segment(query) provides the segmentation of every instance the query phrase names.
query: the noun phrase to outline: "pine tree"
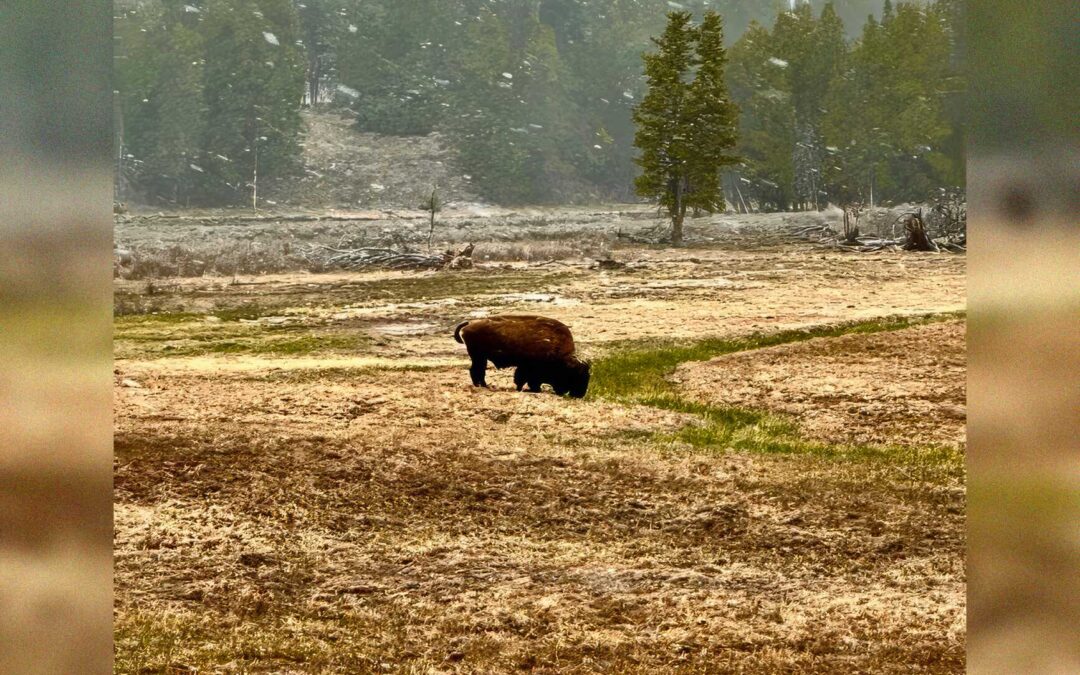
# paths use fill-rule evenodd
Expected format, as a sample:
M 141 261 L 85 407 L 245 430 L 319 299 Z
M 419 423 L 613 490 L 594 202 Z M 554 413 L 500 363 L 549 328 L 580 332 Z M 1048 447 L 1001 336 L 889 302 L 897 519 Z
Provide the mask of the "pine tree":
M 300 112 L 305 86 L 305 66 L 298 46 L 299 26 L 295 8 L 289 0 L 212 0 L 208 5 L 204 29 L 207 48 L 204 87 L 207 110 L 207 130 L 205 140 L 205 191 L 220 200 L 246 201 L 256 189 L 256 182 L 288 175 L 296 168 L 299 155 L 299 139 L 303 124 Z
M 961 87 L 950 60 L 951 43 L 947 25 L 934 7 L 927 11 L 914 4 L 901 3 L 885 12 L 881 23 L 869 18 L 861 37 L 832 84 L 823 127 L 827 145 L 834 149 L 834 160 L 826 164 L 830 197 L 838 201 L 853 200 L 877 203 L 925 199 L 940 186 L 959 184 L 962 179 L 962 154 L 957 150 L 959 115 L 948 116 L 945 96 Z
M 355 110 L 359 128 L 366 131 L 403 136 L 430 134 L 444 114 L 448 98 L 444 83 L 456 79 L 447 69 L 448 54 L 454 47 L 456 34 L 466 32 L 454 18 L 463 15 L 455 3 L 444 0 L 412 0 L 408 2 L 357 2 L 347 11 L 346 28 L 337 39 L 337 64 L 339 81 L 351 92 L 341 99 Z
M 520 80 L 520 73 L 515 75 L 519 61 L 510 42 L 509 31 L 504 21 L 492 11 L 486 11 L 466 29 L 465 43 L 474 46 L 454 54 L 458 82 L 452 93 L 452 108 L 459 112 L 447 125 L 458 140 L 459 163 L 481 195 L 499 203 L 521 203 L 529 201 L 531 172 L 536 166 L 529 163 L 529 150 L 524 141 L 524 134 L 513 130 L 522 128 L 522 105 L 515 87 L 515 79 Z
M 725 208 L 720 168 L 740 161 L 731 154 L 736 138 L 737 111 L 728 94 L 724 71 L 726 62 L 721 18 L 713 12 L 706 13 L 700 28 L 692 27 L 690 12 L 670 12 L 664 34 L 654 42 L 660 51 L 643 56 L 649 91 L 634 112 L 634 120 L 638 126 L 635 143 L 642 153 L 636 161 L 643 170 L 635 182 L 638 195 L 655 199 L 667 210 L 672 222 L 671 241 L 677 245 L 682 242 L 684 218 L 688 207 L 713 212 Z M 688 82 L 693 66 L 698 68 L 693 80 Z
M 741 161 L 733 152 L 737 139 L 738 109 L 731 101 L 725 77 L 727 58 L 723 42 L 723 26 L 721 16 L 714 12 L 706 12 L 697 33 L 696 61 L 698 65 L 697 74 L 689 89 L 686 107 L 686 118 L 693 151 L 688 157 L 689 190 L 685 202 L 691 208 L 711 213 L 724 210 L 725 202 L 721 179 L 723 168 Z
M 686 101 L 689 88 L 686 79 L 693 62 L 694 33 L 689 12 L 676 11 L 668 13 L 668 24 L 661 37 L 653 40 L 659 52 L 643 55 L 648 91 L 640 105 L 634 111 L 634 120 L 638 127 L 634 145 L 642 151 L 636 161 L 643 171 L 635 182 L 637 193 L 642 196 L 655 199 L 667 210 L 672 222 L 671 243 L 681 244 L 683 223 L 688 205 L 686 198 L 690 178 L 688 162 L 693 151 L 686 116 Z
M 826 197 L 823 178 L 825 154 L 822 126 L 825 113 L 825 100 L 846 53 L 843 24 L 836 13 L 832 2 L 827 2 L 816 22 L 808 13 L 805 18 L 812 26 L 806 37 L 807 44 L 802 54 L 790 56 L 798 68 L 791 71 L 792 78 L 797 78 L 798 86 L 793 86 L 795 111 L 795 145 L 793 158 L 794 190 L 797 199 L 805 208 L 821 206 L 821 197 Z
M 447 108 L 455 113 L 443 126 L 455 138 L 462 170 L 472 177 L 472 184 L 482 196 L 501 203 L 541 203 L 569 201 L 585 192 L 575 163 L 582 153 L 581 124 L 582 114 L 568 91 L 572 79 L 569 69 L 560 57 L 555 29 L 539 19 L 539 13 L 526 2 L 517 2 L 507 12 L 485 11 L 463 31 L 464 37 L 451 53 L 450 69 L 454 72 Z
M 878 161 L 886 148 L 883 130 L 885 105 L 881 98 L 886 73 L 875 54 L 882 53 L 882 27 L 871 15 L 865 24 L 862 36 L 844 60 L 833 81 L 825 104 L 827 111 L 822 124 L 829 159 L 825 164 L 825 181 L 830 200 L 843 205 L 859 202 L 869 204 L 874 202 L 872 184 Z
M 340 23 L 336 5 L 330 0 L 306 0 L 301 3 L 297 3 L 298 15 L 306 60 L 307 103 L 314 106 L 321 102 L 322 90 L 335 73 L 335 56 L 334 41 L 340 31 Z
M 554 29 L 535 18 L 520 58 L 521 66 L 515 78 L 515 86 L 521 88 L 522 125 L 517 127 L 521 142 L 528 148 L 535 173 L 531 182 L 537 200 L 563 202 L 573 198 L 573 189 L 566 189 L 566 184 L 573 185 L 575 177 L 574 155 L 581 152 L 582 144 L 577 140 L 576 127 L 581 116 L 574 101 L 569 98 L 566 85 L 569 75 L 559 54 Z
M 789 140 L 787 167 L 784 173 L 784 190 L 789 195 L 796 209 L 802 209 L 814 201 L 814 173 L 818 157 L 816 130 L 817 107 L 814 102 L 823 86 L 813 76 L 813 63 L 816 23 L 809 3 L 799 3 L 793 10 L 779 13 L 773 28 L 771 63 L 779 68 L 781 90 L 789 96 L 791 113 L 784 136 Z
M 136 167 L 136 188 L 146 197 L 175 204 L 187 203 L 197 178 L 206 115 L 202 102 L 202 41 L 197 29 L 197 16 L 186 15 L 180 7 L 172 6 L 152 14 L 139 23 L 141 30 L 131 35 L 123 65 L 117 73 L 124 124 L 124 153 L 130 155 Z
M 657 31 L 656 17 L 664 17 L 652 7 L 616 0 L 590 3 L 591 11 L 579 3 L 572 3 L 577 9 L 573 15 L 581 21 L 556 23 L 560 54 L 571 72 L 568 84 L 573 102 L 580 112 L 578 148 L 574 161 L 581 176 L 606 194 L 621 200 L 633 199 L 634 179 L 638 172 L 633 160 L 637 152 L 633 143 L 636 128 L 632 116 L 633 107 L 643 94 L 641 49 Z M 567 0 L 561 0 L 560 11 L 569 4 Z
M 795 143 L 793 99 L 787 74 L 788 62 L 776 56 L 778 49 L 773 36 L 767 29 L 755 22 L 731 49 L 730 74 L 732 97 L 741 110 L 738 151 L 744 159 L 737 178 L 742 196 L 764 210 L 786 210 L 794 199 L 792 187 L 793 180 L 792 151 Z

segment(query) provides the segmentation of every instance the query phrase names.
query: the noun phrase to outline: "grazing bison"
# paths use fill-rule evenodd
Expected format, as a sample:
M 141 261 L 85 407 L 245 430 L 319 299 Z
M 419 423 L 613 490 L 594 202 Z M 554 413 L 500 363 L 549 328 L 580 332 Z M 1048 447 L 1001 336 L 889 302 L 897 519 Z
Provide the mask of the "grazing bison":
M 544 383 L 550 384 L 556 393 L 580 398 L 585 395 L 590 380 L 590 365 L 576 356 L 572 334 L 567 326 L 553 319 L 532 315 L 502 315 L 463 322 L 455 328 L 454 337 L 457 342 L 465 344 L 471 360 L 470 375 L 475 386 L 486 386 L 485 377 L 487 362 L 491 361 L 496 368 L 516 367 L 514 381 L 519 391 L 526 385 L 536 393 Z

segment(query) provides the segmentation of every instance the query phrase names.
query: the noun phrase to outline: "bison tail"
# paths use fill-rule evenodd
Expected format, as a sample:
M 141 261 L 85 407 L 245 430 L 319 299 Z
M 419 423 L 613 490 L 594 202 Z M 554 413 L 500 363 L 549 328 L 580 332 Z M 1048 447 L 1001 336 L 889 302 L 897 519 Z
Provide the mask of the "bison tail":
M 459 343 L 464 344 L 464 342 L 460 335 L 460 330 L 470 322 L 468 321 L 463 321 L 455 327 L 454 334 L 454 339 Z

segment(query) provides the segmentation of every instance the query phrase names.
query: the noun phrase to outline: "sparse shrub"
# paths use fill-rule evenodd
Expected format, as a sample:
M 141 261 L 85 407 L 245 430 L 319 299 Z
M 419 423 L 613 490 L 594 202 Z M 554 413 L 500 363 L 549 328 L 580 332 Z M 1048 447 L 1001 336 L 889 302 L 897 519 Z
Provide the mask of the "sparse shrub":
M 145 245 L 135 248 L 132 253 L 133 263 L 129 266 L 115 268 L 114 277 L 134 280 L 178 277 L 196 277 L 208 274 L 228 276 L 279 273 L 298 270 L 316 271 L 305 257 L 290 245 L 283 245 L 279 242 L 258 243 L 254 242 L 223 242 L 218 240 L 180 245 L 176 244 L 164 247 Z

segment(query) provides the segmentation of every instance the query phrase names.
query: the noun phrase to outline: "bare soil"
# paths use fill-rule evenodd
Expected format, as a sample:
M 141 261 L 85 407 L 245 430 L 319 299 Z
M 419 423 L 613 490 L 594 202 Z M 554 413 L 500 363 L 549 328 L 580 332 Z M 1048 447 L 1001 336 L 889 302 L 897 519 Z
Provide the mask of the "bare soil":
M 920 465 L 694 448 L 669 433 L 696 421 L 694 415 L 646 406 L 514 392 L 509 370 L 492 374 L 493 391 L 470 387 L 463 350 L 449 335 L 455 322 L 491 313 L 531 311 L 564 320 L 593 357 L 633 346 L 963 309 L 965 261 L 960 256 L 924 254 L 851 255 L 820 251 L 805 244 L 760 242 L 751 251 L 722 246 L 676 251 L 631 245 L 613 250 L 623 268 L 605 272 L 577 256 L 562 264 L 492 263 L 467 272 L 306 274 L 116 281 L 118 305 L 136 313 L 116 318 L 115 575 L 118 672 L 362 672 L 447 673 L 531 671 L 552 673 L 757 672 L 962 672 L 965 646 L 964 483 L 962 464 Z M 758 367 L 779 374 L 793 366 L 810 388 L 813 359 L 793 347 Z M 837 347 L 807 343 L 825 355 L 858 350 L 841 337 Z M 925 365 L 953 381 L 953 356 Z M 716 374 L 720 366 L 695 364 L 676 376 Z M 867 406 L 889 401 L 887 392 L 864 388 Z M 937 439 L 921 432 L 889 442 L 923 444 Z M 955 351 L 956 325 L 940 325 L 944 338 Z M 867 346 L 861 372 L 870 377 L 875 359 Z
M 115 286 L 118 313 L 195 312 L 189 321 L 200 326 L 200 341 L 238 330 L 314 331 L 318 335 L 368 336 L 369 344 L 348 351 L 348 356 L 403 358 L 423 364 L 432 358 L 463 358 L 459 346 L 445 338 L 460 319 L 498 313 L 541 313 L 568 323 L 586 350 L 615 343 L 665 338 L 731 337 L 757 331 L 791 329 L 901 314 L 913 315 L 956 311 L 964 309 L 964 258 L 952 255 L 918 254 L 869 255 L 824 253 L 805 245 L 744 251 L 705 249 L 691 251 L 633 248 L 620 250 L 613 256 L 627 267 L 614 271 L 596 270 L 590 261 L 572 260 L 562 264 L 485 264 L 463 272 L 388 272 L 209 277 L 146 282 L 118 280 Z M 173 356 L 162 351 L 170 340 L 118 342 L 118 357 L 152 353 Z M 248 317 L 211 325 L 203 314 L 249 312 Z M 190 325 L 176 328 L 173 346 L 179 346 Z
M 940 444 L 959 448 L 965 446 L 966 396 L 966 364 L 965 325 L 962 321 L 918 326 L 894 332 L 824 338 L 723 356 L 708 362 L 682 365 L 673 377 L 691 397 L 708 403 L 771 411 L 794 417 L 806 436 L 834 443 L 887 444 Z

